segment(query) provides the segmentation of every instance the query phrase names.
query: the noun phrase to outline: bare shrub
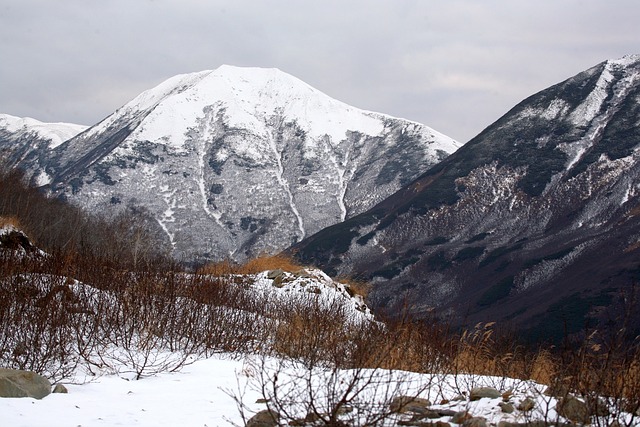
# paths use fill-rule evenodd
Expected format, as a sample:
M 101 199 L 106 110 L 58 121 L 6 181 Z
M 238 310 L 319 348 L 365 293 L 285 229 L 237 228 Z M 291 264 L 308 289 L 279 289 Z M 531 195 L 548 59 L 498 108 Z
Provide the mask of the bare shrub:
M 215 276 L 219 277 L 238 273 L 238 265 L 231 260 L 225 259 L 225 260 L 217 262 L 208 263 L 201 267 L 197 269 L 197 274 Z
M 75 315 L 71 309 L 77 302 L 63 278 L 38 274 L 11 274 L 0 278 L 0 364 L 16 369 L 30 370 L 43 374 L 54 382 L 70 376 L 77 366 L 77 360 L 72 326 Z
M 273 359 L 262 356 L 251 360 L 249 371 L 253 377 L 249 378 L 249 386 L 261 395 L 267 407 L 280 421 L 290 425 L 361 426 L 396 425 L 396 417 L 401 407 L 393 404 L 395 398 L 402 397 L 406 403 L 416 399 L 419 394 L 429 388 L 431 384 L 418 382 L 410 373 L 376 368 L 365 368 L 343 369 L 333 366 L 302 365 L 295 361 L 286 359 Z M 238 404 L 242 418 L 246 420 L 249 416 L 246 406 Z M 237 400 L 241 402 L 239 395 L 231 393 Z

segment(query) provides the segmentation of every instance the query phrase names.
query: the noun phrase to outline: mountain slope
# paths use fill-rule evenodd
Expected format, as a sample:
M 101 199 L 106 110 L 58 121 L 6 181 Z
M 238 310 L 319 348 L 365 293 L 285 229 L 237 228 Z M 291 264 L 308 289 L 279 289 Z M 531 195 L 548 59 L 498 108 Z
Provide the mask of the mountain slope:
M 52 191 L 95 212 L 112 212 L 133 205 L 142 208 L 158 222 L 176 256 L 218 259 L 229 257 L 239 260 L 263 252 L 281 250 L 325 227 L 364 211 L 390 194 L 456 149 L 459 144 L 427 127 L 416 123 L 354 108 L 330 98 L 299 80 L 278 70 L 223 66 L 215 70 L 176 76 L 137 97 L 100 123 L 49 151 L 45 169 Z
M 31 174 L 35 173 L 40 167 L 39 153 L 47 153 L 69 139 L 84 131 L 88 127 L 80 125 L 65 123 L 44 123 L 31 118 L 21 118 L 5 114 L 0 114 L 0 157 L 11 167 L 17 165 L 31 165 Z
M 640 277 L 640 236 L 639 209 L 640 164 L 636 148 L 640 142 L 640 55 L 603 63 L 528 98 L 447 159 L 364 214 L 323 231 L 293 247 L 293 252 L 304 262 L 312 262 L 333 274 L 361 275 L 377 283 L 371 301 L 379 309 L 392 310 L 408 302 L 417 314 L 437 309 L 460 322 L 507 321 L 533 328 L 532 333 L 541 333 L 548 324 L 565 322 L 569 331 L 583 328 L 586 319 L 596 317 L 597 307 L 614 306 L 620 291 L 627 289 Z

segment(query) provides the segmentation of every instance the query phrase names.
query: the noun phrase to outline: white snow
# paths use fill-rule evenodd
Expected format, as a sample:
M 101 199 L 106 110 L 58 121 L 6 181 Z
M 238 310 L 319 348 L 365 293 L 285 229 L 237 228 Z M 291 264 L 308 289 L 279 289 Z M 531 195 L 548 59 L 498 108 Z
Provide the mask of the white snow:
M 617 59 L 613 59 L 608 61 L 607 60 L 608 64 L 616 65 L 624 67 L 631 65 L 639 61 L 640 61 L 640 54 L 629 54 Z
M 37 187 L 39 187 L 50 184 L 51 183 L 52 179 L 46 172 L 44 169 L 39 171 L 35 181 Z
M 274 158 L 276 162 L 276 168 L 273 172 L 278 183 L 285 192 L 287 196 L 289 205 L 293 214 L 296 217 L 298 229 L 300 233 L 298 240 L 302 240 L 306 236 L 306 232 L 302 216 L 296 206 L 295 201 L 288 182 L 284 176 L 284 168 L 282 160 L 282 153 L 278 148 L 276 138 L 271 131 L 267 131 L 268 137 L 268 142 Z
M 49 148 L 52 149 L 87 129 L 87 126 L 67 123 L 45 123 L 28 117 L 22 118 L 17 117 L 6 114 L 0 114 L 0 128 L 3 128 L 12 133 L 35 133 L 39 137 L 50 141 Z
M 569 117 L 576 126 L 590 126 L 583 138 L 575 142 L 558 144 L 558 148 L 567 154 L 568 158 L 565 170 L 571 169 L 593 145 L 599 142 L 601 136 L 609 121 L 619 109 L 622 101 L 626 99 L 631 90 L 637 83 L 640 78 L 638 73 L 630 71 L 611 88 L 612 81 L 616 81 L 611 71 L 631 59 L 625 57 L 617 61 L 608 61 L 594 89 L 583 103 L 572 112 Z M 607 102 L 611 105 L 605 109 L 605 113 L 601 115 L 602 105 L 607 99 L 608 93 L 612 88 L 614 95 Z
M 603 103 L 607 97 L 607 91 L 614 78 L 609 68 L 605 68 L 599 78 L 593 91 L 591 91 L 583 103 L 578 106 L 570 115 L 569 117 L 578 127 L 589 123 L 597 116 L 601 109 Z
M 561 99 L 554 99 L 545 111 L 540 115 L 548 120 L 552 120 L 566 113 L 569 108 L 569 106 L 567 102 Z
M 136 97 L 104 121 L 90 130 L 91 135 L 105 130 L 120 117 L 141 118 L 147 113 L 143 123 L 129 138 L 161 142 L 177 150 L 181 150 L 185 134 L 195 125 L 195 119 L 204 117 L 204 107 L 216 106 L 219 112 L 224 112 L 229 126 L 247 129 L 256 135 L 267 137 L 268 133 L 265 120 L 274 115 L 280 115 L 287 121 L 296 121 L 313 140 L 328 136 L 333 146 L 345 139 L 347 130 L 357 130 L 368 135 L 377 135 L 383 132 L 385 115 L 358 109 L 336 100 L 315 89 L 302 81 L 277 69 L 242 67 L 224 65 L 216 69 L 175 76 Z M 434 137 L 443 140 L 442 150 L 453 153 L 461 144 L 433 130 Z M 237 147 L 239 152 L 250 151 L 250 147 Z

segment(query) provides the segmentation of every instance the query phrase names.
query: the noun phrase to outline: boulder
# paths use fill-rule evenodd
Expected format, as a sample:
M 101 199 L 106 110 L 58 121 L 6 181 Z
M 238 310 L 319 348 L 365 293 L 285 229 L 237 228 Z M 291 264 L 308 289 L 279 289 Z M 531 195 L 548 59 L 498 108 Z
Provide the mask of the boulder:
M 272 280 L 273 280 L 284 275 L 284 271 L 281 269 L 274 269 L 276 270 L 271 270 L 267 272 L 266 278 Z
M 582 401 L 571 395 L 568 395 L 564 398 L 559 399 L 555 410 L 562 416 L 575 423 L 586 424 L 590 422 L 590 412 L 588 406 Z
M 518 410 L 525 412 L 531 411 L 535 406 L 535 400 L 530 397 L 528 397 L 523 400 L 522 400 L 518 406 Z
M 494 388 L 490 387 L 478 387 L 472 389 L 470 393 L 470 400 L 473 401 L 479 400 L 482 398 L 489 398 L 493 399 L 502 397 L 502 393 Z
M 501 408 L 501 412 L 509 414 L 513 413 L 515 409 L 513 405 L 510 403 L 504 402 L 502 402 L 497 405 Z
M 456 413 L 452 416 L 451 421 L 452 422 L 456 424 L 461 424 L 467 420 L 473 418 L 473 416 L 466 411 L 461 411 Z
M 279 425 L 279 414 L 273 411 L 269 410 L 262 410 L 257 413 L 246 422 L 246 427 L 275 427 Z
M 61 393 L 65 394 L 68 393 L 68 389 L 62 384 L 56 384 L 52 392 L 53 393 Z
M 47 379 L 35 372 L 0 368 L 0 397 L 30 397 L 40 399 L 50 394 L 51 390 L 51 385 Z
M 406 396 L 397 396 L 391 401 L 390 406 L 390 410 L 393 412 L 402 413 L 406 413 L 410 412 L 415 413 L 426 413 L 431 405 L 431 403 L 429 400 L 422 398 Z
M 463 422 L 463 427 L 488 427 L 488 425 L 486 419 L 481 417 L 473 417 L 468 419 Z

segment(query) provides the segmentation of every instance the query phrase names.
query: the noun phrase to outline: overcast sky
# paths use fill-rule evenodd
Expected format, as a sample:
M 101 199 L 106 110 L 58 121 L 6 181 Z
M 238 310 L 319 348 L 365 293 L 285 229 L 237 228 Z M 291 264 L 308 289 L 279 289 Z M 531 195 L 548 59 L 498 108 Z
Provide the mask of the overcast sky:
M 607 59 L 640 52 L 640 3 L 636 0 L 413 0 L 357 0 L 257 0 L 251 1 L 181 0 L 0 0 L 0 113 L 31 117 L 44 121 L 60 121 L 93 125 L 141 92 L 174 75 L 216 68 L 223 64 L 280 68 L 331 96 L 354 106 L 419 121 L 464 143 L 528 96 Z

